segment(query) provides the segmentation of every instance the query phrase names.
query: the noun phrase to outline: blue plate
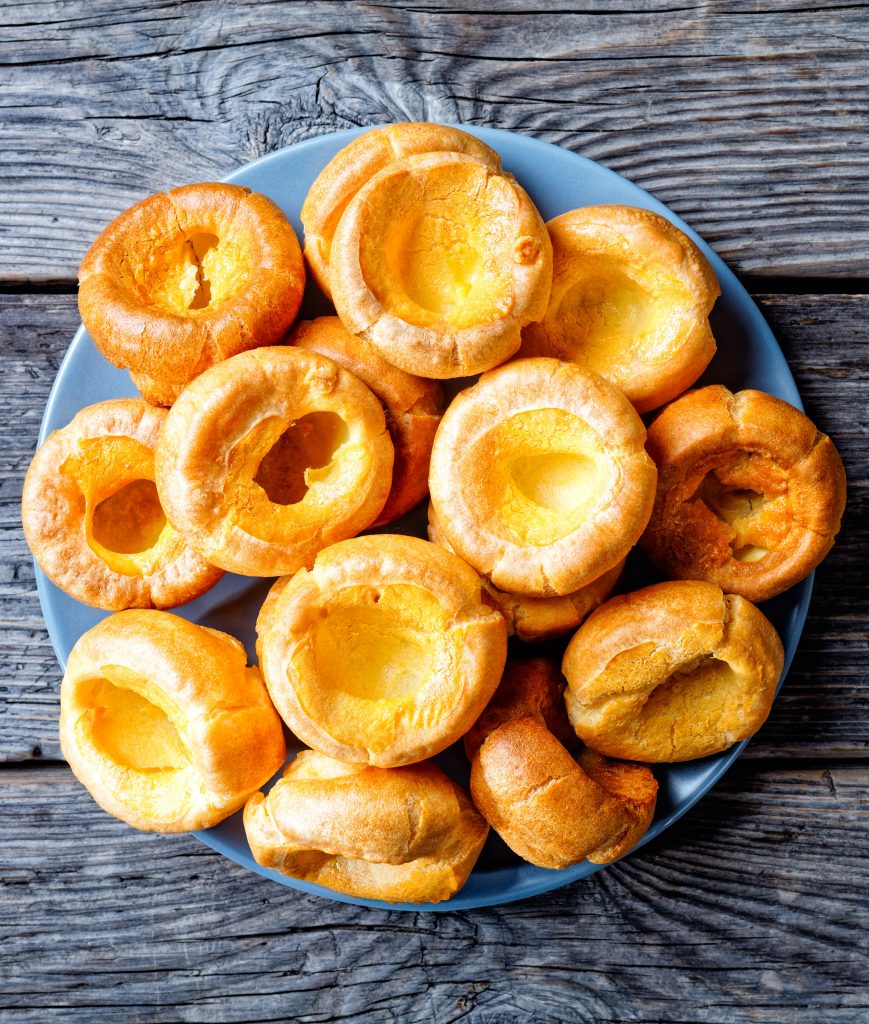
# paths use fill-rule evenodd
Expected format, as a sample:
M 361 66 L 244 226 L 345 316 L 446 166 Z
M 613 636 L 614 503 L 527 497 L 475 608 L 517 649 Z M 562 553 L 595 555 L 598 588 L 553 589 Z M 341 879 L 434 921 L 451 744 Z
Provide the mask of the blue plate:
M 730 270 L 694 232 L 658 200 L 619 175 L 587 159 L 553 145 L 500 130 L 462 126 L 500 152 L 504 165 L 526 188 L 545 219 L 580 206 L 603 203 L 627 204 L 647 208 L 665 216 L 699 243 L 713 267 L 723 290 L 711 317 L 719 350 L 701 383 L 722 382 L 732 389 L 756 387 L 802 408 L 799 394 L 782 352 L 755 304 Z M 303 892 L 360 905 L 407 910 L 456 910 L 499 904 L 543 893 L 594 873 L 601 867 L 587 862 L 559 871 L 542 869 L 520 861 L 493 833 L 465 887 L 449 901 L 435 905 L 391 904 L 347 897 L 257 866 L 248 849 L 239 813 L 211 830 L 195 833 L 202 842 L 251 870 Z M 320 137 L 276 152 L 236 171 L 227 179 L 268 195 L 281 206 L 301 238 L 300 208 L 311 183 L 328 160 L 365 128 Z M 99 355 L 87 333 L 80 327 L 61 366 L 45 410 L 39 440 L 66 424 L 83 406 L 109 398 L 137 395 L 126 373 L 111 366 Z M 255 616 L 271 582 L 228 575 L 206 595 L 176 611 L 187 618 L 237 635 L 253 655 Z M 656 819 L 640 845 L 656 837 L 683 814 L 724 774 L 746 744 L 742 743 L 721 754 L 693 762 L 654 768 L 660 786 Z M 36 567 L 37 584 L 47 628 L 62 667 L 78 637 L 107 614 L 81 605 L 56 588 Z M 790 664 L 806 618 L 812 584 L 811 577 L 763 607 L 782 637 L 786 651 L 784 675 Z M 456 780 L 467 786 L 468 766 L 458 744 L 436 759 Z M 321 295 L 307 296 L 302 316 L 329 311 Z M 409 517 L 398 527 L 424 536 L 420 513 Z

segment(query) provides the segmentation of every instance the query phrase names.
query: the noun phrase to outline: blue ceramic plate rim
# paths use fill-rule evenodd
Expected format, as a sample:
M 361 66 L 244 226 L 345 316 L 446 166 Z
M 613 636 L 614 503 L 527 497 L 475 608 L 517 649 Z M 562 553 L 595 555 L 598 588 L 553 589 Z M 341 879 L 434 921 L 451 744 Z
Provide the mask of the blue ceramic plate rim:
M 726 296 L 738 306 L 739 319 L 755 342 L 776 364 L 777 394 L 802 410 L 800 397 L 784 356 L 762 314 L 733 273 L 701 237 L 660 201 L 619 174 L 587 158 L 544 141 L 498 129 L 457 125 L 497 149 L 507 170 L 521 158 L 571 165 L 579 181 L 588 176 L 606 191 L 611 190 L 617 198 L 595 198 L 594 202 L 628 202 L 660 213 L 695 240 L 710 261 L 722 287 L 722 302 Z M 586 861 L 560 871 L 544 869 L 525 863 L 515 867 L 473 872 L 465 887 L 449 900 L 438 904 L 405 904 L 350 897 L 316 885 L 285 876 L 256 864 L 244 840 L 239 843 L 236 832 L 225 835 L 225 824 L 193 834 L 207 846 L 254 872 L 302 892 L 350 904 L 382 909 L 418 911 L 451 911 L 498 905 L 539 895 L 591 875 L 607 865 L 593 865 Z M 321 167 L 333 153 L 373 125 L 316 137 L 279 150 L 237 169 L 224 180 L 247 185 L 252 176 L 285 173 L 295 163 L 317 153 Z M 748 739 L 722 753 L 690 764 L 701 771 L 701 782 L 667 814 L 656 819 L 635 850 L 656 838 L 695 805 L 720 779 L 747 746 Z M 74 384 L 75 364 L 83 346 L 91 343 L 82 325 L 77 331 L 60 366 L 45 408 L 38 440 L 40 446 L 48 434 L 67 420 L 59 417 L 58 407 Z M 49 636 L 61 667 L 65 669 L 69 648 L 62 641 L 60 594 L 34 562 L 38 593 Z M 814 573 L 790 591 L 793 602 L 784 634 L 785 660 L 779 690 L 790 667 L 806 620 L 814 578 Z M 299 231 L 298 210 L 286 210 Z M 258 180 L 257 187 L 268 194 L 268 189 Z

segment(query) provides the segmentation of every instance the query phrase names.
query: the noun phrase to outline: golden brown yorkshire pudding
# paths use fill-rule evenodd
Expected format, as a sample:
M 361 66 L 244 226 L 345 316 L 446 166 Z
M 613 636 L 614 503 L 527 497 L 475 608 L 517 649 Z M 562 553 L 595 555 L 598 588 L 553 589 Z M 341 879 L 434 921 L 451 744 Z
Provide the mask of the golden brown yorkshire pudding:
M 657 762 L 684 761 L 716 753 L 754 734 L 768 717 L 783 664 L 783 648 L 775 629 L 758 609 L 740 596 L 726 595 L 713 583 L 674 580 L 611 599 L 588 618 L 568 644 L 562 666 L 569 685 L 566 701 L 570 720 L 580 738 L 592 749 L 610 756 Z
M 438 902 L 450 897 L 464 885 L 488 835 L 488 827 L 464 791 L 430 762 L 390 769 L 346 764 L 310 750 L 299 753 L 267 796 L 257 792 L 245 806 L 244 823 L 249 845 L 258 864 L 354 897 L 411 903 Z
M 22 497 L 22 518 L 27 541 L 43 572 L 67 594 L 89 605 L 112 611 L 132 607 L 173 607 L 199 597 L 221 577 L 222 571 L 206 563 L 167 522 L 154 482 L 154 450 L 167 413 L 137 399 L 120 399 L 100 402 L 82 409 L 67 426 L 52 433 L 37 452 L 26 475 Z
M 286 585 L 273 606 L 260 621 L 259 661 L 274 703 L 286 723 L 304 743 L 343 761 L 388 767 L 417 762 L 446 748 L 467 731 L 497 687 L 506 657 L 506 629 L 502 617 L 483 603 L 479 576 L 455 555 L 415 537 L 383 534 L 360 537 L 331 546 L 318 555 L 312 571 L 299 571 Z
M 623 391 L 640 413 L 651 410 L 674 398 L 697 380 L 717 350 L 707 316 L 721 291 L 711 266 L 694 242 L 664 218 L 644 209 L 614 205 L 585 207 L 558 216 L 547 224 L 553 247 L 553 283 L 546 316 L 524 330 L 522 356 L 550 356 L 574 362 L 605 377 Z
M 669 577 L 709 580 L 752 601 L 763 601 L 780 593 L 808 575 L 829 552 L 838 531 L 846 497 L 845 473 L 835 445 L 800 411 L 771 395 L 749 389 L 735 394 L 718 384 L 685 395 L 661 413 L 649 430 L 648 449 L 659 468 L 658 489 L 652 516 L 641 542 L 654 563 Z
M 573 364 L 542 358 L 515 361 L 483 375 L 475 386 L 461 392 L 446 410 L 434 442 L 429 480 L 432 502 L 440 527 L 454 550 L 502 591 L 539 596 L 565 595 L 578 591 L 618 565 L 643 532 L 654 498 L 656 468 L 644 450 L 645 430 L 637 412 L 613 385 Z
M 564 710 L 564 680 L 551 662 L 536 659 L 509 665 L 497 693 L 464 740 L 472 764 L 471 789 L 474 802 L 489 823 L 518 855 L 543 868 L 564 868 L 587 858 L 594 863 L 607 863 L 631 850 L 649 827 L 656 805 L 657 781 L 646 766 L 614 762 L 587 750 L 574 759 L 564 744 L 570 745 L 570 729 Z
M 334 541 L 352 536 L 372 523 L 382 509 L 390 489 L 393 449 L 379 401 L 356 377 L 322 355 L 296 348 L 271 347 L 240 354 L 209 369 L 193 382 L 169 411 L 155 458 L 157 487 L 168 519 L 208 561 L 241 575 L 272 576 L 289 573 L 312 563 L 317 551 Z
M 248 667 L 243 646 L 229 635 L 159 611 L 128 610 L 108 617 L 82 636 L 71 651 L 61 689 L 60 737 L 62 750 L 74 773 L 103 809 L 139 829 L 172 832 L 212 827 L 234 812 L 280 768 L 286 753 L 282 727 L 257 669 Z
M 455 153 L 436 153 L 413 157 L 388 165 L 364 186 L 347 207 L 336 230 L 331 251 L 330 279 L 336 310 L 347 328 L 371 342 L 389 362 L 413 374 L 435 378 L 452 378 L 477 373 L 498 365 L 517 351 L 522 327 L 544 316 L 551 282 L 551 244 L 544 224 L 529 197 L 512 178 L 475 159 Z
M 612 569 L 576 592 L 562 596 L 537 597 L 501 591 L 486 579 L 482 578 L 483 589 L 490 602 L 503 616 L 507 625 L 508 636 L 515 636 L 526 643 L 547 640 L 575 630 L 586 617 L 607 598 L 620 577 L 625 564 L 623 560 Z M 430 541 L 452 551 L 451 545 L 440 527 L 431 502 L 428 508 L 428 536 Z
M 346 330 L 338 317 L 321 317 L 311 321 L 301 322 L 294 329 L 289 340 L 292 345 L 327 356 L 359 378 L 376 396 L 384 407 L 387 424 L 395 451 L 391 489 L 386 504 L 373 526 L 385 525 L 404 515 L 428 495 L 428 472 L 432 443 L 443 409 L 444 399 L 440 384 L 407 373 L 387 363 L 373 346 Z
M 86 255 L 79 272 L 79 308 L 83 322 L 101 353 L 116 366 L 129 369 L 134 383 L 151 404 L 170 406 L 184 386 L 208 367 L 241 351 L 276 343 L 287 331 L 299 308 L 305 281 L 303 260 L 293 228 L 278 206 L 265 196 L 233 184 L 205 183 L 185 186 L 145 199 L 118 217 L 101 232 Z
M 302 206 L 301 216 L 305 237 L 305 256 L 315 280 L 326 296 L 330 296 L 329 267 L 332 240 L 339 221 L 350 200 L 373 176 L 391 163 L 416 154 L 447 151 L 464 154 L 501 171 L 498 154 L 473 136 L 456 128 L 426 123 L 399 123 L 374 129 L 359 136 L 332 158 L 315 180 Z

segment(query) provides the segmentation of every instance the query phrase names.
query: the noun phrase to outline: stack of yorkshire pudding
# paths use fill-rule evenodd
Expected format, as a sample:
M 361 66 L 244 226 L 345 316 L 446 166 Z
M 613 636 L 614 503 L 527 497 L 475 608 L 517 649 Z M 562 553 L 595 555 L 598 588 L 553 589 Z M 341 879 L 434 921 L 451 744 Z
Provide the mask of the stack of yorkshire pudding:
M 284 213 L 266 196 L 227 183 L 190 185 L 143 200 L 99 235 L 80 268 L 80 309 L 85 326 L 106 360 L 128 369 L 143 398 L 105 401 L 83 409 L 36 452 L 21 501 L 26 537 L 43 572 L 77 600 L 114 613 L 78 639 L 61 690 L 60 742 L 73 771 L 104 809 L 138 828 L 170 832 L 211 827 L 243 807 L 249 847 L 260 864 L 356 897 L 415 902 L 446 900 L 465 883 L 492 827 L 519 857 L 548 868 L 614 860 L 638 843 L 654 815 L 657 784 L 648 764 L 703 758 L 754 734 L 769 713 L 784 656 L 778 635 L 757 605 L 806 577 L 831 548 L 843 511 L 846 481 L 835 446 L 801 412 L 771 395 L 714 385 L 688 392 L 716 352 L 708 317 L 720 289 L 709 264 L 693 241 L 656 213 L 619 205 L 568 211 L 547 223 L 492 149 L 455 127 L 401 123 L 363 133 L 322 168 L 302 207 L 305 256 Z M 200 596 L 226 572 L 276 579 L 256 620 L 258 667 L 250 667 L 240 641 L 165 611 Z M 639 543 L 663 581 L 610 599 L 630 550 Z M 304 262 L 338 314 L 295 324 L 306 281 Z M 430 759 L 462 739 L 470 766 L 470 793 L 446 776 Z M 428 499 L 428 539 L 377 531 Z M 305 745 L 266 794 L 260 790 L 286 761 L 285 726 Z M 554 657 L 531 657 L 523 644 L 571 635 Z M 443 379 L 478 378 L 445 405 Z M 647 431 L 639 415 L 665 406 Z

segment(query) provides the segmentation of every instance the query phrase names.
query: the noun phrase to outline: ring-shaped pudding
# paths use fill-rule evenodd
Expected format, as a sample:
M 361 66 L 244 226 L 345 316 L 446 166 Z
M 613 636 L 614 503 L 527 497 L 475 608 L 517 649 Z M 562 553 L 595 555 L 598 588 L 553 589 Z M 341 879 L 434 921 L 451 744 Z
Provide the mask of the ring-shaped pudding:
M 488 827 L 465 792 L 430 762 L 389 769 L 343 763 L 309 749 L 299 753 L 267 795 L 254 794 L 244 808 L 244 827 L 251 850 L 258 864 L 353 897 L 412 903 L 438 902 L 449 898 L 464 885 L 488 836 Z
M 503 616 L 507 625 L 508 636 L 514 636 L 525 642 L 537 642 L 564 635 L 576 629 L 588 615 L 607 598 L 618 581 L 625 564 L 623 560 L 612 569 L 574 593 L 562 596 L 538 597 L 501 591 L 487 579 L 482 578 L 483 588 L 492 604 Z M 439 524 L 431 502 L 428 508 L 428 539 L 452 552 L 453 550 Z
M 550 356 L 574 362 L 605 377 L 625 393 L 640 413 L 651 410 L 678 396 L 698 379 L 717 350 L 708 317 L 720 289 L 710 264 L 695 243 L 666 219 L 645 209 L 613 205 L 584 207 L 556 217 L 547 224 L 553 247 L 553 283 L 546 317 L 524 330 L 522 356 Z
M 435 545 L 411 536 L 382 534 L 360 537 L 333 545 L 318 554 L 312 570 L 295 573 L 260 622 L 259 661 L 274 704 L 291 730 L 307 745 L 341 761 L 388 767 L 418 762 L 445 749 L 467 731 L 497 687 L 506 658 L 506 628 L 502 616 L 485 604 L 478 575 L 456 556 Z
M 191 383 L 168 413 L 155 458 L 157 487 L 168 519 L 209 562 L 241 575 L 274 576 L 290 573 L 312 563 L 317 552 L 334 541 L 350 537 L 369 526 L 379 514 L 390 491 L 393 449 L 380 402 L 355 376 L 320 354 L 290 347 L 269 347 L 242 353 L 207 370 Z
M 304 263 L 293 228 L 278 206 L 267 197 L 234 184 L 204 183 L 180 187 L 149 197 L 120 215 L 100 233 L 87 253 L 79 271 L 79 307 L 82 320 L 100 352 L 114 365 L 129 369 L 133 382 L 147 401 L 170 407 L 185 386 L 206 368 L 246 349 L 275 344 L 284 336 L 298 312 L 305 283 Z
M 257 668 L 248 667 L 243 646 L 233 637 L 162 611 L 126 610 L 106 618 L 80 637 L 71 651 L 61 687 L 60 737 L 63 753 L 75 775 L 104 810 L 138 829 L 165 832 L 210 828 L 233 813 L 280 768 L 286 754 L 283 730 Z
M 686 394 L 661 413 L 649 429 L 648 449 L 659 470 L 657 494 L 652 515 L 641 543 L 656 566 L 670 578 L 710 580 L 726 591 L 759 603 L 781 593 L 809 574 L 830 551 L 838 531 L 847 496 L 843 465 L 834 444 L 804 414 L 787 403 L 763 392 L 748 390 L 734 394 L 719 384 Z
M 500 158 L 492 149 L 473 136 L 457 128 L 436 124 L 408 122 L 389 125 L 373 129 L 357 137 L 330 160 L 312 184 L 301 209 L 301 219 L 304 229 L 305 256 L 314 279 L 325 295 L 330 298 L 329 275 L 330 253 L 334 234 L 342 214 L 353 197 L 374 175 L 393 162 L 418 154 L 443 151 L 461 153 L 487 164 L 497 171 L 501 170 Z
M 520 346 L 522 328 L 544 316 L 551 283 L 551 244 L 543 221 L 527 194 L 512 178 L 475 159 L 455 153 L 436 153 L 407 158 L 385 167 L 361 189 L 347 207 L 337 227 L 331 251 L 330 278 L 335 308 L 348 330 L 369 340 L 389 362 L 412 374 L 439 379 L 460 377 L 490 369 L 512 356 Z
M 588 750 L 572 757 L 569 725 L 564 708 L 564 680 L 554 665 L 541 658 L 509 665 L 497 693 L 464 740 L 471 763 L 471 794 L 478 809 L 514 852 L 535 865 L 556 870 L 586 860 L 601 864 L 617 859 L 633 848 L 650 826 L 656 804 L 657 782 L 647 766 L 614 762 Z
M 753 735 L 768 717 L 783 664 L 783 646 L 773 626 L 755 606 L 738 595 L 725 595 L 715 584 L 696 581 L 671 581 L 610 599 L 588 618 L 569 643 L 561 666 L 569 684 L 566 701 L 569 718 L 579 737 L 592 749 L 608 756 L 654 762 L 684 761 L 713 754 Z
M 429 483 L 435 515 L 452 549 L 502 591 L 536 596 L 571 595 L 616 567 L 638 540 L 648 520 L 654 498 L 656 468 L 644 450 L 645 430 L 636 410 L 613 385 L 571 363 L 542 358 L 515 361 L 483 375 L 477 384 L 459 393 L 444 414 L 433 447 Z
M 372 526 L 385 525 L 399 518 L 425 498 L 428 493 L 428 473 L 432 443 L 443 411 L 444 400 L 442 388 L 437 382 L 409 374 L 385 361 L 376 349 L 363 339 L 348 332 L 338 317 L 322 317 L 296 325 L 288 342 L 297 347 L 318 352 L 332 359 L 359 378 L 381 401 L 395 452 L 391 489 L 385 505 Z
M 197 598 L 217 582 L 223 572 L 206 562 L 167 521 L 154 484 L 154 450 L 167 413 L 139 399 L 116 399 L 98 403 L 80 410 L 67 426 L 52 433 L 35 454 L 25 479 L 22 497 L 22 518 L 26 539 L 41 569 L 60 589 L 83 603 L 107 610 L 143 607 L 171 608 Z

